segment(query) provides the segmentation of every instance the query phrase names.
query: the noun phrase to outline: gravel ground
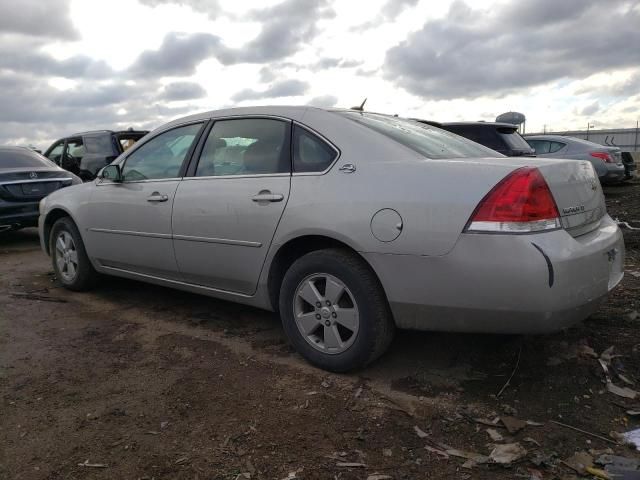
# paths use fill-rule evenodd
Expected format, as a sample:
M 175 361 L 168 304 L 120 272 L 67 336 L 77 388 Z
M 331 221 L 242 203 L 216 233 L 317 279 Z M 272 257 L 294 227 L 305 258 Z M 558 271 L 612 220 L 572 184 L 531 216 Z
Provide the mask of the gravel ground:
M 463 478 L 496 479 L 572 478 L 575 473 L 560 462 L 579 451 L 610 449 L 619 455 L 639 457 L 630 447 L 608 443 L 611 433 L 638 428 L 639 419 L 624 413 L 639 403 L 607 392 L 601 367 L 595 357 L 613 345 L 615 370 L 633 382 L 640 381 L 640 320 L 628 314 L 637 309 L 640 271 L 640 231 L 624 231 L 627 249 L 626 278 L 594 316 L 573 329 L 552 335 L 530 337 L 399 332 L 390 352 L 368 369 L 349 375 L 328 374 L 307 365 L 285 342 L 278 318 L 271 313 L 150 285 L 114 278 L 106 279 L 98 289 L 84 295 L 65 291 L 56 284 L 48 258 L 38 248 L 37 231 L 25 230 L 0 237 L 0 479 L 366 479 Z M 528 453 L 510 465 L 485 464 L 462 467 L 466 459 L 441 457 L 433 448 L 453 448 L 488 455 L 494 447 L 485 425 L 475 420 L 506 416 L 537 422 L 511 435 L 500 423 L 495 428 L 505 439 L 496 443 L 519 443 Z M 640 228 L 640 183 L 606 189 L 609 213 Z M 603 437 L 598 439 L 551 422 L 561 422 Z

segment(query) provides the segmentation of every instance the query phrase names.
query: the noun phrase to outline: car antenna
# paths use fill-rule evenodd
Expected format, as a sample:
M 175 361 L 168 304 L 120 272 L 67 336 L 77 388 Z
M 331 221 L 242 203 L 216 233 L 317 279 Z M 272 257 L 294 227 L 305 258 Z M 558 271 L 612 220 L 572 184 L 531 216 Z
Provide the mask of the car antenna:
M 362 103 L 358 106 L 355 106 L 351 107 L 351 111 L 352 110 L 363 112 L 364 110 L 364 106 L 367 100 L 367 98 L 365 98 Z

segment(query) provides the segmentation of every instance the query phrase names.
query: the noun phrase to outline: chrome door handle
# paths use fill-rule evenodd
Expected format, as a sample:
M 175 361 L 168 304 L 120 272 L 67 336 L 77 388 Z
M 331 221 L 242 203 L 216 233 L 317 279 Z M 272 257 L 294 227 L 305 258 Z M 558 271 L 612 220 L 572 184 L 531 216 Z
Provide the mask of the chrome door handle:
M 274 194 L 269 191 L 261 191 L 256 195 L 252 197 L 252 201 L 257 202 L 281 202 L 285 197 L 281 194 Z
M 162 195 L 157 192 L 153 192 L 147 199 L 148 202 L 164 202 L 168 201 L 168 196 L 166 195 Z

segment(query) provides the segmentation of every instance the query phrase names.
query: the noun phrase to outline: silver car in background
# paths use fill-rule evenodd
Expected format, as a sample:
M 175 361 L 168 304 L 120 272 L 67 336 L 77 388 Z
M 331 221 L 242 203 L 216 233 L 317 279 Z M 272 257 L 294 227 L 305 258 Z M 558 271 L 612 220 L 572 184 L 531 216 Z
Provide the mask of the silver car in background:
M 98 273 L 121 276 L 278 311 L 290 342 L 308 361 L 327 370 L 342 371 L 362 367 L 381 355 L 390 344 L 395 328 L 468 332 L 526 333 L 557 330 L 586 318 L 623 276 L 624 247 L 621 232 L 606 212 L 601 188 L 590 162 L 504 157 L 471 141 L 439 129 L 380 114 L 301 107 L 260 107 L 213 111 L 176 120 L 153 131 L 103 170 L 95 181 L 56 192 L 41 202 L 39 226 L 42 248 L 50 255 L 58 280 L 70 290 L 84 290 L 95 284 Z
M 620 148 L 605 146 L 579 138 L 556 135 L 534 135 L 525 136 L 525 140 L 534 148 L 537 156 L 542 157 L 581 160 L 586 160 L 592 163 L 602 184 L 613 184 L 618 183 L 627 178 Z

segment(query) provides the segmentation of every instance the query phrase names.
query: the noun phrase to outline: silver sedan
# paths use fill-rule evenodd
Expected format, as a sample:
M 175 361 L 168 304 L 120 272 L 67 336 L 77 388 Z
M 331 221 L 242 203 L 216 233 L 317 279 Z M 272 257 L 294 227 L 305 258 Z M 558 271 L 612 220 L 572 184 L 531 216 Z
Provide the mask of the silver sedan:
M 199 293 L 279 312 L 288 339 L 308 361 L 327 370 L 342 371 L 362 367 L 380 356 L 390 344 L 395 328 L 476 332 L 526 333 L 557 330 L 586 318 L 623 276 L 624 247 L 621 233 L 606 211 L 601 188 L 590 162 L 507 157 L 438 128 L 380 114 L 301 107 L 264 107 L 221 110 L 183 118 L 158 128 L 104 169 L 95 181 L 57 191 L 41 201 L 39 225 L 42 247 L 50 256 L 59 281 L 71 290 L 86 290 L 95 284 L 100 274 L 120 276 Z

